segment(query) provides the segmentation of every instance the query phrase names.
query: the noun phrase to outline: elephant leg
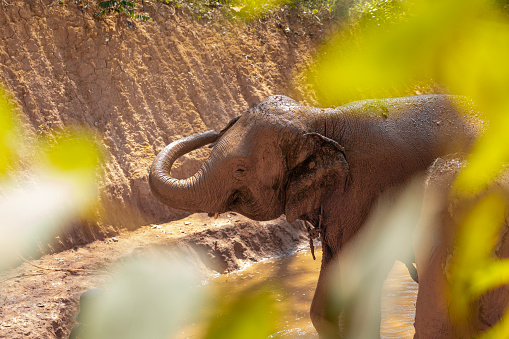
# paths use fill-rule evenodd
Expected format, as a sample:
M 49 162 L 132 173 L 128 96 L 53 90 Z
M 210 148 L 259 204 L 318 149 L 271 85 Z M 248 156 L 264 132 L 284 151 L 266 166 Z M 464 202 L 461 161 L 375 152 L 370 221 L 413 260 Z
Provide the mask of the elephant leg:
M 332 293 L 331 288 L 335 287 L 331 283 L 329 277 L 333 260 L 333 256 L 329 247 L 324 242 L 322 245 L 322 263 L 317 285 L 310 309 L 310 316 L 313 324 L 321 339 L 340 338 L 339 320 L 340 308 L 338 307 L 332 307 L 331 298 Z

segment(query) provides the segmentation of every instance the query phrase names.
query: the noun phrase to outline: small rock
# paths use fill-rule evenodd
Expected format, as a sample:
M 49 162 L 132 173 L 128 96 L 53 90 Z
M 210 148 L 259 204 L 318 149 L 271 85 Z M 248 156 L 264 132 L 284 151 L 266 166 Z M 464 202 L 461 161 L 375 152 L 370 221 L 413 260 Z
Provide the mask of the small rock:
M 118 242 L 118 239 L 114 237 L 111 239 L 113 242 Z
M 190 225 L 191 223 L 192 222 L 186 221 L 185 220 L 184 225 Z
M 180 231 L 181 233 L 185 233 L 185 231 L 181 230 Z
M 151 224 L 151 229 L 162 229 L 162 226 L 154 224 Z

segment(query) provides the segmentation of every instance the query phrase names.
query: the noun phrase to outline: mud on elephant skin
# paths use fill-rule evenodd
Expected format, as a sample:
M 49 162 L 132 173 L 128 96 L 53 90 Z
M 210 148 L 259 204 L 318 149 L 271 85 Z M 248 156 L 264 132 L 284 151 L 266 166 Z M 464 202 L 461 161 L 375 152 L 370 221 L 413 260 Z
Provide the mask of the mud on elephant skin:
M 321 337 L 339 337 L 338 310 L 331 314 L 327 305 L 329 284 L 327 278 L 329 265 L 345 243 L 357 233 L 367 219 L 371 208 L 381 193 L 403 184 L 415 174 L 426 170 L 436 158 L 452 152 L 468 151 L 477 133 L 475 123 L 465 117 L 476 116 L 471 104 L 467 99 L 452 96 L 432 95 L 358 101 L 335 108 L 324 109 L 303 106 L 290 98 L 280 95 L 269 97 L 230 122 L 220 133 L 210 131 L 178 140 L 165 147 L 156 157 L 150 169 L 149 181 L 153 193 L 162 202 L 170 207 L 191 212 L 219 212 L 234 211 L 256 220 L 270 220 L 285 214 L 288 222 L 298 219 L 307 221 L 321 232 L 323 248 L 322 265 L 311 309 L 311 319 Z M 171 178 L 170 171 L 173 163 L 181 155 L 208 144 L 213 144 L 210 155 L 196 175 L 186 179 Z

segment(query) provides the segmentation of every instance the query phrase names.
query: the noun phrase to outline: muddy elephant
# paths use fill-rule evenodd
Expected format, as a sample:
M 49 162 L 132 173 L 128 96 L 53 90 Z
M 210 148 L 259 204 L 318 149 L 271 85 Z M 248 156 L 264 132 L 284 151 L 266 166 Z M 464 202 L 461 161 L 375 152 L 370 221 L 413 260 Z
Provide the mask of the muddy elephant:
M 330 264 L 345 243 L 355 235 L 365 222 L 374 203 L 381 194 L 389 189 L 403 184 L 416 173 L 426 170 L 436 158 L 451 152 L 468 150 L 477 133 L 474 124 L 466 119 L 463 111 L 471 110 L 470 103 L 465 99 L 440 95 L 413 96 L 401 98 L 359 101 L 334 108 L 323 109 L 304 106 L 290 98 L 278 95 L 269 97 L 230 122 L 220 133 L 210 131 L 178 140 L 165 147 L 156 157 L 150 169 L 149 181 L 153 194 L 166 205 L 183 211 L 218 213 L 235 211 L 255 220 L 271 220 L 285 214 L 287 221 L 305 220 L 321 233 L 323 255 L 320 274 L 311 307 L 311 319 L 320 337 L 336 337 L 340 335 L 338 323 L 339 310 L 327 306 L 330 285 L 327 280 Z M 207 144 L 214 148 L 196 175 L 186 179 L 175 179 L 170 176 L 170 170 L 175 160 L 184 154 Z

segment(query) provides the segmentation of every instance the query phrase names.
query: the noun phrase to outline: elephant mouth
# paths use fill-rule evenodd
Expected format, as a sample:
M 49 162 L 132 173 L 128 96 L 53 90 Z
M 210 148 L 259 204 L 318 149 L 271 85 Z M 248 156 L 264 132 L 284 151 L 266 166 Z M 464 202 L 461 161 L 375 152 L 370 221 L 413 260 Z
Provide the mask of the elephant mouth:
M 277 218 L 285 212 L 281 209 L 277 208 L 278 204 L 267 204 L 267 202 L 257 200 L 252 193 L 247 190 L 246 191 L 240 190 L 236 190 L 229 196 L 222 209 L 219 213 L 223 213 L 227 211 L 237 212 L 253 220 L 264 221 L 272 220 Z

